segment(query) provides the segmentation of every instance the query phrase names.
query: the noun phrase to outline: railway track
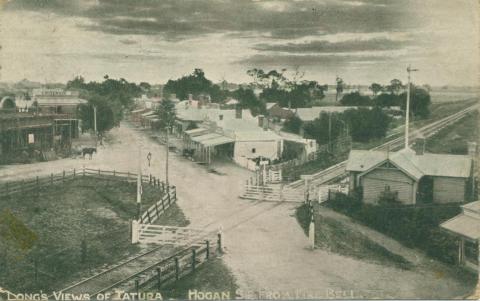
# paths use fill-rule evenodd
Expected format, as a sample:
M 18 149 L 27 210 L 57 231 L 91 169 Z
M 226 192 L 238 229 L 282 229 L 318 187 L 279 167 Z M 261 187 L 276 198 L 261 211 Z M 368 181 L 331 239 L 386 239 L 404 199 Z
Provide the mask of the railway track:
M 171 246 L 159 246 L 161 247 L 156 247 L 144 253 L 131 257 L 129 257 L 113 266 L 106 269 L 90 277 L 84 279 L 61 290 L 61 292 L 66 293 L 79 294 L 88 293 L 92 296 L 113 288 L 126 281 L 126 276 L 138 275 L 143 269 L 142 267 L 148 266 L 157 263 L 170 254 L 176 250 Z
M 447 117 L 440 119 L 410 133 L 409 136 L 411 141 L 416 137 L 421 136 L 427 138 L 434 135 L 444 128 L 458 121 L 464 117 L 469 113 L 480 108 L 480 104 L 476 104 L 460 111 Z M 312 175 L 313 176 L 312 183 L 314 185 L 320 185 L 336 179 L 343 178 L 347 175 L 345 170 L 347 162 L 346 160 Z M 389 149 L 393 151 L 400 149 L 404 144 L 404 135 L 391 140 L 379 146 L 372 148 L 372 150 L 385 150 Z M 298 180 L 286 186 L 295 189 L 303 188 L 304 182 L 303 180 Z

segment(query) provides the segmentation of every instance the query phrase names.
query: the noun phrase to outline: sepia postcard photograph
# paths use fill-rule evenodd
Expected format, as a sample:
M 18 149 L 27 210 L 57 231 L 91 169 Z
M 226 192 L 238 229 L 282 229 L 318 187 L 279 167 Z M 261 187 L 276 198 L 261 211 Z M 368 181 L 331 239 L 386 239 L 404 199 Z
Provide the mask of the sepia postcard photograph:
M 480 0 L 0 0 L 0 301 L 179 300 L 358 300 L 363 299 L 480 300 Z

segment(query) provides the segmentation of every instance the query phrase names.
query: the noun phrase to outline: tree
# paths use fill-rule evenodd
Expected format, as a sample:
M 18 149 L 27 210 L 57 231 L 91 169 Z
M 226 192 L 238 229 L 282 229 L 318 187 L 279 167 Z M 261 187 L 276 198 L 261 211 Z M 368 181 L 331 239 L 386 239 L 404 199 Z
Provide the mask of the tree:
M 340 101 L 340 104 L 344 106 L 370 106 L 374 103 L 373 102 L 370 98 L 370 97 L 362 95 L 359 92 L 355 91 L 357 92 L 352 92 L 344 95 Z
M 156 113 L 159 117 L 160 121 L 159 122 L 159 126 L 161 129 L 173 126 L 176 116 L 176 112 L 174 103 L 171 100 L 167 99 L 163 99 L 160 104 L 156 112 Z
M 298 117 L 297 116 L 293 116 L 285 121 L 283 126 L 282 130 L 293 133 L 298 134 L 300 133 L 300 129 L 301 129 L 303 125 L 303 121 Z
M 336 139 L 343 133 L 345 128 L 342 114 L 338 113 L 330 113 L 322 112 L 318 118 L 311 122 L 306 123 L 304 126 L 304 131 L 305 137 L 310 139 L 314 139 L 320 144 L 326 144 Z
M 390 81 L 390 86 L 389 84 L 386 88 L 388 92 L 389 91 L 392 94 L 398 95 L 400 91 L 404 88 L 404 86 L 401 81 L 397 79 L 394 79 Z
M 411 84 L 410 91 L 411 89 L 410 107 L 410 111 L 412 115 L 417 116 L 421 118 L 427 118 L 430 114 L 430 109 L 431 99 L 430 95 L 427 90 L 423 88 L 415 86 L 416 85 Z M 407 93 L 405 92 L 399 96 L 401 100 L 401 106 L 404 111 L 406 108 L 406 103 Z
M 88 105 L 83 105 L 79 107 L 79 114 L 83 122 L 84 129 L 93 129 L 93 106 L 97 106 L 97 129 L 101 132 L 106 131 L 119 124 L 123 116 L 124 109 L 134 107 L 134 98 L 139 96 L 142 92 L 142 88 L 134 83 L 131 83 L 122 78 L 118 80 L 109 78 L 106 74 L 103 82 L 90 82 L 86 83 L 83 77 L 79 76 L 68 82 L 67 83 L 67 89 L 79 90 L 81 97 L 88 100 Z
M 202 94 L 211 94 L 213 88 L 213 83 L 205 77 L 205 73 L 202 69 L 196 68 L 191 74 L 182 77 L 176 80 L 169 80 L 164 87 L 164 92 L 168 94 L 175 93 L 179 99 L 187 99 L 189 94 L 192 94 L 195 98 Z M 213 100 L 218 101 L 217 98 Z
M 399 106 L 401 105 L 401 101 L 400 96 L 393 94 L 381 93 L 383 94 L 380 94 L 374 98 L 374 102 L 376 106 L 383 107 Z
M 367 142 L 371 140 L 385 137 L 389 125 L 391 121 L 390 117 L 379 108 L 376 107 L 372 109 L 361 108 L 348 110 L 344 112 L 344 118 L 348 125 L 353 141 L 362 142 Z
M 336 101 L 338 101 L 339 95 L 343 93 L 344 87 L 345 85 L 343 79 L 337 76 L 336 79 Z
M 239 104 L 240 108 L 246 109 L 250 109 L 251 113 L 255 116 L 259 114 L 265 113 L 266 109 L 265 107 L 265 103 L 261 102 L 256 96 L 253 90 L 252 89 L 240 87 L 240 88 L 234 91 L 233 93 L 233 97 L 239 101 Z
M 369 90 L 371 90 L 375 98 L 383 89 L 383 86 L 377 83 L 373 83 L 369 86 Z

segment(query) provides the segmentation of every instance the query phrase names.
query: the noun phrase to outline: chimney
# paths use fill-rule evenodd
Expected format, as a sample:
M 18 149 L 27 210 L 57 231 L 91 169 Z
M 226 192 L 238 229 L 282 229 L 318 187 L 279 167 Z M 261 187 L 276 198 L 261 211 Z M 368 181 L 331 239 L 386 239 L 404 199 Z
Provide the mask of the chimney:
M 241 108 L 237 106 L 235 110 L 235 118 L 238 119 L 242 119 L 242 108 Z
M 264 115 L 258 115 L 258 126 L 260 127 L 264 127 L 264 119 L 265 119 Z
M 477 143 L 475 142 L 468 142 L 468 155 L 472 157 L 474 159 L 476 158 L 478 151 L 477 147 Z
M 425 138 L 416 138 L 415 143 L 415 149 L 416 155 L 423 155 L 425 151 L 425 147 L 426 143 Z

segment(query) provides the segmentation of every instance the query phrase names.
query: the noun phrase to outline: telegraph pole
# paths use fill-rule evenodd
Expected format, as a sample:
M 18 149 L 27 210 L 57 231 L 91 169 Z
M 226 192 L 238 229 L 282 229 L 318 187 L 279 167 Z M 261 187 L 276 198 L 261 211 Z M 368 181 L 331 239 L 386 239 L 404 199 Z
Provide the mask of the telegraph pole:
M 141 216 L 141 205 L 142 185 L 142 178 L 141 159 L 141 144 L 139 141 L 138 148 L 138 162 L 137 181 L 137 220 L 140 220 Z
M 411 72 L 414 72 L 419 70 L 417 69 L 412 69 L 410 65 L 407 68 L 408 77 L 407 92 L 406 110 L 406 114 L 405 133 L 405 149 L 409 149 L 409 128 L 410 110 L 410 92 L 411 94 L 410 88 L 411 76 Z
M 169 156 L 169 132 L 170 126 L 167 126 L 166 129 L 166 170 L 166 178 L 167 192 L 169 188 L 168 170 Z

